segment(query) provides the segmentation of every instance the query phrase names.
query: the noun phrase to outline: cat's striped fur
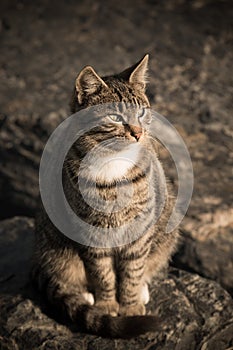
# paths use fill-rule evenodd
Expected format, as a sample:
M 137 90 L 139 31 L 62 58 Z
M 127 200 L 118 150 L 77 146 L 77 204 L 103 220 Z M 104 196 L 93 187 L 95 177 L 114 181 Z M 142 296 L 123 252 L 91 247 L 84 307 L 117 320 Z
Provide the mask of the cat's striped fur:
M 128 223 L 125 233 L 130 240 L 130 235 L 140 234 L 138 238 L 125 245 L 108 248 L 83 246 L 70 240 L 58 231 L 51 222 L 42 208 L 36 219 L 36 243 L 32 275 L 40 290 L 45 292 L 50 303 L 66 314 L 75 322 L 82 322 L 87 330 L 96 334 L 113 337 L 130 337 L 156 329 L 157 317 L 145 315 L 145 305 L 149 299 L 148 282 L 166 266 L 177 242 L 178 232 L 166 233 L 166 225 L 172 209 L 173 202 L 169 187 L 163 188 L 164 183 L 159 181 L 162 169 L 157 157 L 157 142 L 149 136 L 149 111 L 145 110 L 144 123 L 137 115 L 138 110 L 141 114 L 142 108 L 149 108 L 149 103 L 145 93 L 145 78 L 149 56 L 145 56 L 140 62 L 118 75 L 100 78 L 91 67 L 84 68 L 78 76 L 71 106 L 73 112 L 91 106 L 118 102 L 115 113 L 123 118 L 123 123 L 116 123 L 108 118 L 108 114 L 101 114 L 106 123 L 86 133 L 74 143 L 65 160 L 63 172 L 63 183 L 66 196 L 72 209 L 80 218 L 96 228 L 116 228 Z M 128 205 L 114 212 L 115 201 L 117 197 L 116 184 L 127 194 L 127 188 L 132 185 L 134 191 Z M 96 166 L 86 168 L 80 165 L 86 154 L 105 140 L 108 147 L 103 147 L 96 156 Z M 94 204 L 96 193 L 104 201 L 101 212 L 85 201 L 79 190 L 78 181 L 84 179 L 86 195 Z M 158 214 L 160 199 L 165 193 L 165 205 L 159 219 L 155 224 L 154 217 Z M 112 138 L 125 141 L 124 146 L 118 145 L 111 148 L 107 141 Z M 133 156 L 136 164 L 123 163 L 124 154 Z M 128 113 L 130 103 L 135 107 L 134 113 Z M 109 156 L 110 162 L 106 167 L 105 161 Z M 152 163 L 150 151 L 155 156 Z M 123 155 L 119 160 L 118 154 Z

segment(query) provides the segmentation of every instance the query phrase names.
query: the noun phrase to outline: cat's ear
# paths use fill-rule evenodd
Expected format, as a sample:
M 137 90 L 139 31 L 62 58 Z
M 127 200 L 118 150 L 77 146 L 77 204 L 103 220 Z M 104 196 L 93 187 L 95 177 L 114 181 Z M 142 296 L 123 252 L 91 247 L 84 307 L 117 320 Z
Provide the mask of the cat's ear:
M 87 66 L 83 68 L 83 69 L 79 74 L 76 80 L 76 89 L 79 103 L 81 104 L 83 100 L 83 97 L 86 96 L 93 94 L 98 91 L 101 87 L 108 87 L 104 81 L 98 75 L 91 66 Z
M 147 81 L 147 77 L 148 65 L 149 56 L 147 53 L 141 60 L 131 67 L 119 74 L 120 77 L 127 81 L 131 84 L 136 88 L 140 90 L 145 91 L 145 89 Z
M 144 91 L 146 86 L 147 81 L 147 77 L 148 65 L 149 55 L 147 54 L 138 62 L 130 75 L 129 80 L 129 82 L 138 88 Z

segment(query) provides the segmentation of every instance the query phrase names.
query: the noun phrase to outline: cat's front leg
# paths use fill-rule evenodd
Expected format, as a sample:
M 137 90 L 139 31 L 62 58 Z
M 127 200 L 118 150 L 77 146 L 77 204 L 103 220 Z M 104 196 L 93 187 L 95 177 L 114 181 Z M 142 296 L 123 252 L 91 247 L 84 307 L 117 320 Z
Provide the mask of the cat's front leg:
M 143 286 L 143 279 L 144 271 L 145 257 L 141 257 L 137 259 L 129 260 L 125 259 L 125 260 L 121 262 L 120 274 L 119 297 L 120 308 L 119 313 L 121 315 L 125 315 L 129 316 L 136 315 L 144 315 L 146 312 L 145 305 L 144 307 L 145 301 L 142 296 Z
M 113 266 L 112 257 L 101 257 L 97 255 L 96 257 L 91 257 L 86 265 L 90 281 L 91 286 L 94 291 L 95 299 L 95 307 L 98 308 L 99 312 L 103 314 L 110 314 L 113 316 L 117 316 L 119 309 L 119 305 L 116 299 L 116 283 L 115 272 Z

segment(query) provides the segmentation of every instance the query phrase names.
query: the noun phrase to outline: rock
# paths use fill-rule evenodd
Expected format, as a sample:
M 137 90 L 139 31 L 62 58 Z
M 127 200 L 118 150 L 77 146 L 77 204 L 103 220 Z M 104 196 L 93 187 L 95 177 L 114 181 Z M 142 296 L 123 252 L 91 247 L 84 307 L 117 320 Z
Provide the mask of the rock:
M 34 220 L 30 218 L 16 217 L 11 219 L 0 222 L 0 261 L 1 259 L 0 268 L 0 288 L 1 292 L 14 293 L 19 293 L 22 286 L 26 283 L 30 267 L 30 255 L 33 249 L 34 229 Z
M 1 209 L 0 218 L 14 216 L 15 214 L 22 215 L 34 215 L 37 205 L 37 198 L 39 193 L 38 180 L 38 175 L 40 160 L 46 141 L 50 134 L 61 121 L 61 117 L 57 113 L 56 117 L 50 118 L 48 115 L 46 119 L 41 119 L 38 117 L 32 117 L 29 119 L 24 116 L 12 117 L 8 117 L 5 115 L 0 116 L 0 157 L 1 161 L 0 174 L 0 205 Z
M 205 213 L 198 215 L 198 218 L 194 219 L 185 219 L 183 225 L 185 229 L 183 232 L 183 239 L 180 248 L 174 258 L 174 266 L 198 273 L 199 275 L 218 281 L 233 296 L 233 212 L 233 208 L 219 209 L 212 213 Z
M 30 350 L 34 349 L 43 350 L 73 350 L 77 349 L 90 350 L 108 350 L 112 348 L 122 350 L 133 349 L 168 350 L 172 349 L 181 350 L 211 350 L 215 349 L 226 350 L 232 345 L 233 337 L 233 302 L 229 294 L 217 283 L 203 278 L 197 275 L 176 269 L 170 268 L 167 278 L 153 283 L 151 287 L 151 300 L 148 306 L 148 312 L 157 314 L 160 321 L 158 328 L 154 333 L 150 333 L 140 337 L 129 340 L 113 339 L 104 339 L 100 337 L 72 331 L 69 325 L 59 323 L 51 317 L 49 310 L 27 282 L 33 243 L 33 220 L 25 217 L 17 217 L 0 222 L 0 301 L 1 305 L 0 326 L 0 341 L 1 349 L 8 350 Z

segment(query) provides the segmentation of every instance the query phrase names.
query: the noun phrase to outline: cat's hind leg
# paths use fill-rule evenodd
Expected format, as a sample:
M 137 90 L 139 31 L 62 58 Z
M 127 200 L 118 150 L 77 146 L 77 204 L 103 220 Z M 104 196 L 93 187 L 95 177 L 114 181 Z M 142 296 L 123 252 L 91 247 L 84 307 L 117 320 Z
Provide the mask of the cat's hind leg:
M 78 312 L 83 305 L 94 305 L 94 296 L 87 288 L 87 280 L 84 265 L 78 254 L 67 254 L 64 256 L 62 252 L 55 252 L 52 250 L 42 253 L 39 258 L 37 258 L 36 263 L 33 267 L 31 277 L 36 284 L 40 292 L 45 294 L 50 305 L 54 308 L 57 313 L 61 313 L 75 321 L 78 316 Z

